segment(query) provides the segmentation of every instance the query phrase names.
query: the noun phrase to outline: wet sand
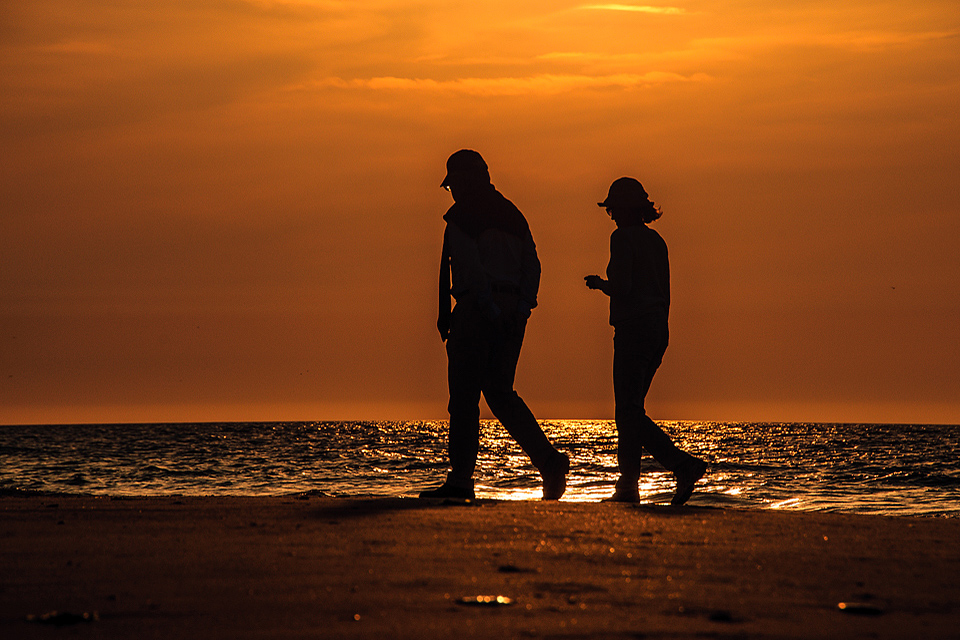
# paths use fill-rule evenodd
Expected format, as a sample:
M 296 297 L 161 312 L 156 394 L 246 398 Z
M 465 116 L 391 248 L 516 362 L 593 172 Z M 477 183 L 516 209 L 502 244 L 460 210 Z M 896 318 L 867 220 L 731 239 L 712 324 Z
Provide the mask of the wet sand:
M 854 638 L 959 638 L 960 629 L 960 519 L 903 518 L 594 503 L 480 502 L 470 505 L 403 499 L 342 499 L 307 496 L 256 498 L 106 498 L 51 496 L 0 496 L 0 638 L 498 638 Z M 504 596 L 509 604 L 478 604 L 476 596 Z M 839 602 L 856 605 L 841 611 Z

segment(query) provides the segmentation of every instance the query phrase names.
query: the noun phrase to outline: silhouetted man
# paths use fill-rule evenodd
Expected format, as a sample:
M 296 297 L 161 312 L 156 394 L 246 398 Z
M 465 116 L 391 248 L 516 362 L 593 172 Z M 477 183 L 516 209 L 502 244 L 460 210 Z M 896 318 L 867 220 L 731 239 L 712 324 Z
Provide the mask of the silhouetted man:
M 473 475 L 479 448 L 480 415 L 479 404 L 481 392 L 492 412 L 526 453 L 543 478 L 543 500 L 558 500 L 565 491 L 569 460 L 567 456 L 553 448 L 530 410 L 512 387 L 527 321 L 537 301 L 541 267 L 531 233 L 523 214 L 492 185 L 487 166 L 477 151 L 460 150 L 447 159 L 447 174 L 441 185 L 450 192 L 455 202 L 446 213 L 441 266 L 438 330 L 447 344 L 449 399 L 449 457 L 451 469 L 443 486 L 422 492 L 419 497 L 474 499 Z M 454 310 L 450 312 L 450 294 L 457 300 Z

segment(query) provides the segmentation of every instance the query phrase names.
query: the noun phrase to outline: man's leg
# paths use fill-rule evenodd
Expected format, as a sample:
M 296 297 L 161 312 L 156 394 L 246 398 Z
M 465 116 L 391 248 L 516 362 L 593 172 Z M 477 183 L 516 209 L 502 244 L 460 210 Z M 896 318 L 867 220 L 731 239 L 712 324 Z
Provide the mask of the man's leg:
M 486 357 L 486 346 L 476 327 L 476 317 L 461 317 L 456 319 L 447 342 L 449 403 L 449 455 L 451 470 L 448 481 L 458 486 L 471 488 L 479 449 L 481 375 Z
M 479 421 L 480 379 L 485 353 L 483 342 L 476 330 L 476 320 L 468 310 L 455 308 L 451 320 L 451 327 L 447 342 L 449 403 L 448 456 L 451 469 L 444 484 L 439 488 L 421 492 L 420 497 L 447 497 L 474 498 L 473 479 L 479 447 Z
M 492 339 L 488 365 L 482 382 L 483 394 L 492 412 L 529 457 L 544 479 L 544 499 L 559 499 L 565 490 L 566 475 L 569 469 L 569 458 L 555 449 L 546 437 L 532 412 L 513 388 L 525 327 L 525 321 L 513 328 L 509 332 L 496 334 Z

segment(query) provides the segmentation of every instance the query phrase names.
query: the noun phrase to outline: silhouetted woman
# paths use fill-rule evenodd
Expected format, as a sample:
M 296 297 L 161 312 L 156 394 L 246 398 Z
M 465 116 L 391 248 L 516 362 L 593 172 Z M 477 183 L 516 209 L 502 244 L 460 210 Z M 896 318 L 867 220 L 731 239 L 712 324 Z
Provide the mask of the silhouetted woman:
M 618 463 L 620 474 L 612 501 L 639 502 L 638 485 L 642 452 L 645 448 L 663 467 L 674 473 L 678 485 L 671 504 L 682 505 L 688 500 L 696 483 L 705 473 L 706 465 L 703 461 L 677 448 L 667 434 L 646 415 L 644 404 L 646 395 L 668 345 L 668 319 L 670 295 L 668 249 L 662 237 L 646 225 L 661 217 L 661 210 L 650 201 L 641 183 L 625 176 L 613 182 L 605 200 L 597 204 L 605 209 L 617 226 L 610 238 L 610 260 L 606 270 L 607 280 L 595 275 L 585 276 L 586 287 L 601 291 L 610 297 L 610 323 L 614 328 L 614 370 L 615 416 L 618 435 Z

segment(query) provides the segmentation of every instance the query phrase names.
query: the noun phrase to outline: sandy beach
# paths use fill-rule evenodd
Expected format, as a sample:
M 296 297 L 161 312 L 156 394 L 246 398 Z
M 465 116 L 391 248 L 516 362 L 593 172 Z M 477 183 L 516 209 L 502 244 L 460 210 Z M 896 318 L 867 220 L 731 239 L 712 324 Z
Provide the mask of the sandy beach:
M 675 638 L 698 637 L 783 638 L 960 638 L 960 519 L 897 518 L 810 513 L 588 503 L 490 501 L 462 504 L 391 498 L 346 499 L 311 496 L 211 498 L 194 497 L 124 498 L 61 496 L 0 497 L 0 638 L 185 638 Z M 502 596 L 487 602 L 477 596 Z

